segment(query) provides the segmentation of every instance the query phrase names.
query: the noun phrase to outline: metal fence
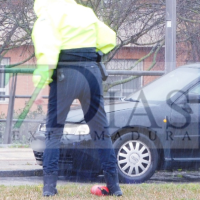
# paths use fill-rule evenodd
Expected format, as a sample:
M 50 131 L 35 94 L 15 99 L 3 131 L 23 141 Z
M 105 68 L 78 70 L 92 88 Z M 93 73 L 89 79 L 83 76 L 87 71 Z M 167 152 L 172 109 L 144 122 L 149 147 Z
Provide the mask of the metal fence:
M 34 70 L 34 69 L 10 68 L 8 68 L 0 67 L 0 74 L 5 73 L 12 73 L 12 79 L 10 83 L 10 88 L 9 95 L 7 95 L 0 93 L 0 99 L 3 98 L 8 98 L 9 100 L 7 115 L 7 119 L 0 119 L 0 122 L 6 123 L 5 127 L 4 140 L 3 139 L 4 144 L 10 144 L 11 142 L 11 136 L 13 129 L 13 122 L 21 121 L 18 119 L 13 119 L 13 115 L 15 99 L 18 98 L 25 98 L 29 99 L 33 96 L 25 95 L 16 95 L 16 91 L 17 77 L 18 74 L 32 74 Z M 109 77 L 110 76 L 114 76 L 112 75 L 119 76 L 160 76 L 164 74 L 166 72 L 162 71 L 137 71 L 117 70 L 108 70 Z M 20 120 L 24 122 L 22 123 L 40 123 L 43 121 L 39 120 L 22 119 Z M 104 98 L 106 99 L 113 98 L 113 97 L 108 96 Z M 48 98 L 48 96 L 43 96 L 43 98 Z

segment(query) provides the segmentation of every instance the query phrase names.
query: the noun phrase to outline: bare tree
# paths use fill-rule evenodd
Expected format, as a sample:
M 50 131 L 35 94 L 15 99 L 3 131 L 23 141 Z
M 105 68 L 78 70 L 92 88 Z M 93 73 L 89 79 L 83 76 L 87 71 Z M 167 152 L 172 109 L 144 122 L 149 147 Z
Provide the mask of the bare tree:
M 10 50 L 18 47 L 23 46 L 25 47 L 24 51 L 28 50 L 28 46 L 32 46 L 31 35 L 32 27 L 33 23 L 35 20 L 35 15 L 33 11 L 33 1 L 27 0 L 22 0 L 18 1 L 14 0 L 0 0 L 1 7 L 0 8 L 0 52 L 1 58 Z M 34 57 L 34 53 L 30 51 L 29 57 L 26 58 L 19 63 L 12 65 L 6 67 L 11 67 L 22 64 Z
M 158 62 L 163 51 L 165 35 L 165 0 L 77 0 L 77 3 L 91 7 L 99 18 L 117 32 L 117 38 L 118 42 L 116 47 L 114 50 L 104 57 L 105 63 L 109 62 L 121 49 L 128 46 L 133 47 L 143 47 L 149 49 L 148 53 L 142 57 L 130 67 L 130 70 L 135 68 L 138 64 L 148 58 L 151 58 L 151 62 L 147 70 L 151 70 Z M 14 0 L 0 0 L 1 5 L 0 10 L 0 54 L 2 58 L 9 50 L 23 45 L 26 47 L 32 45 L 31 38 L 31 30 L 36 17 L 33 11 L 33 0 L 22 0 L 18 1 Z M 195 62 L 200 60 L 200 48 L 199 43 L 200 37 L 199 33 L 200 23 L 200 5 L 199 0 L 177 0 L 177 54 L 180 55 L 184 54 L 186 62 L 187 61 Z M 105 91 L 116 85 L 121 84 L 136 78 L 134 76 L 123 80 L 105 84 Z M 14 64 L 17 65 L 22 64 L 34 56 L 31 52 L 29 56 L 19 63 Z
M 178 55 L 182 54 L 187 55 L 186 61 L 191 62 L 199 62 L 200 60 L 200 30 L 200 2 L 197 0 L 190 1 L 186 0 L 182 1 L 178 0 L 178 9 L 177 13 L 178 19 L 177 18 L 178 24 L 177 30 L 178 46 L 177 44 L 178 49 L 177 51 Z
M 87 6 L 91 6 L 95 11 L 99 18 L 112 28 L 117 32 L 118 44 L 115 49 L 106 56 L 104 61 L 107 62 L 111 60 L 121 48 L 128 46 L 131 47 L 146 47 L 150 48 L 149 53 L 142 57 L 129 68 L 130 70 L 135 68 L 138 64 L 151 56 L 152 58 L 152 62 L 149 66 L 148 70 L 150 70 L 156 65 L 156 61 L 158 53 L 162 48 L 164 44 L 165 20 L 165 2 L 153 0 L 144 1 L 138 0 L 106 0 L 102 1 L 96 0 L 92 1 L 90 0 L 86 1 L 80 0 L 79 2 Z M 104 83 L 104 91 L 107 91 L 114 86 L 128 82 L 136 78 L 136 75 L 128 78 L 118 81 Z

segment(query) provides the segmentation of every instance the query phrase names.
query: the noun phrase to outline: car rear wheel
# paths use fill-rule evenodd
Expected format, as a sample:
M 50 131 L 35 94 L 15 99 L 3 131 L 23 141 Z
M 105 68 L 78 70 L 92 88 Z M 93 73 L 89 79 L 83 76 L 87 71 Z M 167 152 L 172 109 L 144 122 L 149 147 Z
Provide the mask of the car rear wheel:
M 128 133 L 118 138 L 114 143 L 114 147 L 116 152 L 119 175 L 120 182 L 127 183 L 141 183 L 149 179 L 154 173 L 157 167 L 158 163 L 158 152 L 153 142 L 146 136 L 145 135 L 132 132 L 133 133 Z M 133 139 L 136 138 L 137 136 L 137 139 Z

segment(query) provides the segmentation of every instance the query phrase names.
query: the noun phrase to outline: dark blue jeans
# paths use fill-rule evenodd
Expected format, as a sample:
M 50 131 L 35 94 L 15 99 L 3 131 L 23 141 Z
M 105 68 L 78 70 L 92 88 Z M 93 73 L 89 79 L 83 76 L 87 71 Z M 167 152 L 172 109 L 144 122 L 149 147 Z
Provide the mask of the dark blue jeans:
M 101 73 L 98 67 L 96 62 L 85 62 L 78 65 L 70 65 L 69 63 L 66 65 L 59 65 L 53 76 L 54 80 L 50 85 L 50 89 L 47 120 L 46 144 L 46 148 L 44 152 L 43 163 L 43 167 L 44 173 L 51 173 L 59 170 L 58 166 L 60 141 L 63 133 L 64 124 L 71 105 L 74 99 L 79 99 L 81 104 L 84 115 L 85 120 L 88 125 L 90 129 L 90 133 L 91 137 L 95 144 L 95 146 L 98 150 L 101 166 L 103 170 L 109 173 L 116 173 L 116 158 L 111 139 L 109 132 L 108 124 L 104 107 Z M 104 137 L 99 139 L 95 139 L 97 134 L 101 136 L 102 132 Z

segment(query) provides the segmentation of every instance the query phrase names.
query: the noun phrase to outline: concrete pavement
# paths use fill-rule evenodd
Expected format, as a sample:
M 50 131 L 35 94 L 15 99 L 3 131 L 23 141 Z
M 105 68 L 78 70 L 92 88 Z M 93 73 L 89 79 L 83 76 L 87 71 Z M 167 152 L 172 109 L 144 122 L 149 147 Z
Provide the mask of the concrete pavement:
M 42 185 L 43 181 L 42 176 L 42 166 L 37 165 L 33 152 L 31 148 L 12 148 L 6 147 L 8 148 L 0 148 L 0 185 L 12 186 L 25 185 Z M 73 183 L 77 182 L 80 183 L 81 181 L 75 177 L 73 178 L 69 177 L 67 180 L 66 177 L 59 177 L 58 184 L 59 185 L 64 185 L 68 182 L 73 182 Z
M 6 148 L 2 147 L 4 148 L 0 148 L 0 184 L 9 185 L 26 185 L 42 184 L 42 166 L 39 166 L 36 162 L 33 152 L 31 148 L 12 148 L 8 147 Z M 184 171 L 178 171 L 170 172 L 162 171 L 154 174 L 151 179 L 146 182 L 149 183 L 164 183 L 168 182 L 179 183 L 186 183 L 195 181 L 196 182 L 200 182 L 200 172 L 196 171 L 191 173 Z M 64 177 L 64 181 L 60 176 L 58 184 L 66 184 L 66 181 L 79 182 L 86 182 L 91 180 L 86 180 L 85 177 L 68 177 Z M 104 179 L 99 178 L 93 181 L 100 182 Z
M 31 176 L 41 176 L 42 174 L 42 166 L 37 165 L 33 152 L 31 148 L 0 148 L 0 177 L 12 177 Z

